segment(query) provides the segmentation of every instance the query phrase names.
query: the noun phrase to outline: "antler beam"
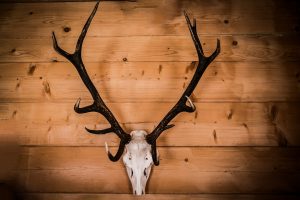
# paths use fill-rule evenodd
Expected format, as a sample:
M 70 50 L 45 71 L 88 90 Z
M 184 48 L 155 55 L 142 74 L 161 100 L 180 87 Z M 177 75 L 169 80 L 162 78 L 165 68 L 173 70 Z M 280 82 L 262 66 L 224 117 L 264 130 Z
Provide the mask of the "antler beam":
M 152 157 L 155 165 L 159 165 L 159 161 L 156 154 L 157 154 L 156 145 L 156 141 L 162 132 L 174 126 L 173 124 L 169 124 L 172 119 L 176 117 L 179 113 L 184 112 L 194 112 L 196 108 L 189 97 L 191 95 L 209 64 L 213 61 L 220 52 L 220 41 L 221 40 L 217 39 L 217 45 L 216 49 L 212 55 L 208 57 L 204 55 L 202 46 L 199 38 L 197 34 L 196 19 L 193 19 L 193 25 L 192 25 L 188 16 L 184 10 L 184 13 L 195 47 L 197 51 L 199 62 L 196 70 L 194 76 L 179 100 L 171 110 L 167 114 L 161 121 L 155 129 L 149 134 L 146 137 L 147 142 L 152 145 Z M 190 105 L 185 105 L 188 101 Z
M 112 113 L 105 104 L 91 80 L 87 72 L 83 63 L 81 54 L 82 50 L 82 45 L 87 32 L 91 22 L 97 10 L 99 3 L 99 1 L 95 6 L 93 10 L 85 24 L 79 37 L 76 46 L 75 51 L 72 55 L 59 47 L 54 31 L 52 34 L 53 44 L 54 49 L 61 55 L 67 59 L 74 65 L 78 72 L 82 80 L 87 88 L 91 94 L 94 101 L 92 104 L 85 107 L 80 108 L 80 97 L 77 101 L 74 106 L 75 112 L 80 113 L 97 112 L 104 116 L 111 126 L 112 127 L 101 130 L 91 130 L 87 128 L 86 129 L 89 133 L 98 134 L 104 134 L 108 133 L 113 132 L 120 138 L 120 142 L 119 149 L 114 157 L 107 149 L 108 156 L 111 161 L 115 161 L 119 160 L 123 153 L 125 145 L 130 142 L 131 136 L 124 131 Z

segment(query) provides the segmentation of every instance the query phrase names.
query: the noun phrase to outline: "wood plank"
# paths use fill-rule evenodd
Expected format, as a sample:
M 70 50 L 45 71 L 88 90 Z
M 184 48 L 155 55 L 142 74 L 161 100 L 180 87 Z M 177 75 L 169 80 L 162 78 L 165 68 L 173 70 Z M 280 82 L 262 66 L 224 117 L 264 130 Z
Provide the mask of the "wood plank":
M 148 187 L 148 193 L 271 193 L 291 193 L 299 191 L 299 174 L 300 161 L 298 148 L 182 148 L 160 148 L 161 162 L 160 167 L 154 167 Z M 94 147 L 79 148 L 73 147 L 46 147 L 38 148 L 37 147 L 24 149 L 19 167 L 22 175 L 26 169 L 26 181 L 21 178 L 19 180 L 24 192 L 84 192 L 107 193 L 131 193 L 126 174 L 121 161 L 116 163 L 111 163 L 107 158 L 105 151 L 99 151 L 99 149 Z
M 84 43 L 82 55 L 84 62 L 115 61 L 120 61 L 124 60 L 131 61 L 193 61 L 197 60 L 196 56 L 196 52 L 190 36 L 187 34 L 184 36 L 151 36 L 119 37 L 87 37 Z M 300 55 L 300 47 L 298 34 L 292 34 L 288 35 L 218 35 L 202 36 L 201 38 L 204 48 L 205 54 L 208 55 L 214 51 L 216 47 L 216 41 L 219 37 L 221 41 L 221 54 L 215 59 L 218 61 L 276 61 L 280 62 L 287 61 L 299 61 Z M 1 38 L 0 57 L 1 62 L 39 62 L 62 61 L 67 61 L 63 57 L 57 54 L 52 47 L 52 40 L 49 32 L 49 37 L 29 39 L 19 39 Z M 78 38 L 70 37 L 58 38 L 61 47 L 73 53 L 75 43 Z
M 99 62 L 95 63 L 91 62 L 85 62 L 86 68 L 92 78 L 101 79 L 112 79 L 116 78 L 121 79 L 156 79 L 160 78 L 169 79 L 179 79 L 190 78 L 194 73 L 198 62 Z M 267 73 L 273 78 L 270 81 L 281 79 L 291 79 L 293 78 L 298 81 L 298 75 L 300 62 L 274 62 L 269 62 L 214 62 L 210 64 L 205 73 L 206 76 L 213 77 L 218 75 L 225 79 L 234 78 L 235 75 L 242 79 L 249 78 L 250 74 L 256 74 L 251 78 L 261 77 Z M 26 78 L 30 77 L 45 78 L 61 78 L 66 79 L 72 77 L 80 77 L 72 64 L 68 62 L 46 62 L 44 63 L 28 62 L 26 63 L 0 63 L 0 67 L 1 73 L 0 78 L 2 79 L 7 77 L 12 78 Z
M 299 190 L 299 173 L 290 173 L 286 172 L 275 174 L 272 172 L 257 173 L 253 172 L 201 172 L 193 171 L 189 174 L 181 173 L 179 177 L 175 175 L 178 171 L 166 173 L 164 170 L 160 176 L 154 172 L 151 177 L 156 177 L 157 181 L 150 182 L 146 192 L 156 194 L 161 193 L 165 194 L 170 193 L 178 194 L 215 193 L 294 193 Z M 27 175 L 30 181 L 26 187 L 22 187 L 22 190 L 33 192 L 71 192 L 106 193 L 131 193 L 129 182 L 125 176 L 125 171 L 117 172 L 113 172 L 110 176 L 111 183 L 107 181 L 106 173 L 101 170 L 81 170 L 38 170 L 28 171 Z M 209 185 L 212 187 L 205 187 L 205 185 Z M 174 186 L 172 185 L 175 183 L 179 183 Z M 185 179 L 190 176 L 189 180 Z M 155 180 L 154 178 L 150 180 Z
M 300 142 L 299 132 L 300 128 L 298 124 L 300 103 L 196 103 L 197 108 L 197 112 L 192 114 L 181 114 L 173 120 L 175 127 L 165 132 L 158 141 L 158 146 L 299 146 Z M 113 134 L 109 134 L 100 136 L 89 134 L 85 131 L 84 127 L 88 127 L 94 129 L 100 129 L 108 127 L 108 125 L 104 118 L 94 113 L 90 113 L 83 115 L 76 114 L 73 110 L 73 103 L 24 103 L 20 104 L 13 103 L 9 104 L 0 104 L 0 134 L 3 139 L 11 137 L 15 141 L 17 140 L 21 145 L 25 145 L 94 146 L 103 146 L 106 140 L 111 146 L 117 146 L 120 140 Z M 151 132 L 158 123 L 172 106 L 170 103 L 109 103 L 108 105 L 116 117 L 127 131 L 142 129 Z
M 190 200 L 283 200 L 281 199 L 290 200 L 298 200 L 299 196 L 297 195 L 284 195 L 276 194 L 278 195 L 270 194 L 189 194 L 185 195 L 181 194 L 148 194 L 141 197 L 137 197 L 130 194 L 78 194 L 56 193 L 42 193 L 44 194 L 36 193 L 32 193 L 26 194 L 27 193 L 19 195 L 25 200 L 33 200 L 31 199 L 40 200 L 51 200 L 55 199 L 74 200 L 90 199 L 97 200 L 120 200 L 118 199 L 127 200 L 134 200 L 138 199 L 149 200 L 154 200 L 158 199 L 163 200 L 183 200 L 181 199 Z
M 194 1 L 180 0 L 163 2 L 156 0 L 143 1 L 101 2 L 99 10 L 92 23 L 89 33 L 90 36 L 119 36 L 154 35 L 187 35 L 188 31 L 185 19 L 183 15 L 183 10 L 187 11 L 198 20 L 200 34 L 261 34 L 290 33 L 299 31 L 299 24 L 297 16 L 299 4 L 299 1 L 291 1 L 287 4 L 284 0 L 276 1 L 267 0 L 263 1 L 256 0 L 252 1 L 227 0 L 223 1 Z M 18 38 L 47 37 L 54 29 L 59 36 L 77 36 L 80 32 L 86 20 L 94 6 L 95 2 L 85 3 L 67 3 L 63 2 L 61 3 L 45 3 L 41 4 L 37 3 L 21 4 L 2 4 L 0 10 L 2 14 L 0 17 L 0 33 L 1 37 L 12 38 Z M 71 28 L 66 31 L 63 31 L 65 27 Z M 80 11 L 81 15 L 77 15 Z
M 286 62 L 282 63 L 276 62 L 215 62 L 210 65 L 193 93 L 193 98 L 195 102 L 222 102 L 226 101 L 235 102 L 250 102 L 289 101 L 300 101 L 299 74 L 299 62 Z M 101 92 L 101 96 L 108 102 L 176 102 L 191 79 L 194 72 L 196 63 L 192 62 L 103 62 L 99 63 L 87 63 L 87 68 L 94 83 Z M 2 72 L 0 76 L 0 102 L 69 102 L 73 102 L 80 97 L 85 101 L 90 99 L 90 95 L 74 68 L 70 63 L 4 63 L 0 64 L 0 68 Z
M 160 147 L 160 155 L 161 165 L 154 168 L 163 170 L 170 169 L 178 169 L 186 167 L 205 172 L 225 172 L 223 171 L 240 172 L 299 172 L 300 166 L 300 162 L 299 148 L 258 147 L 217 147 L 213 148 L 207 147 Z M 108 158 L 105 151 L 99 151 L 99 147 L 22 147 L 20 151 L 20 160 L 17 170 L 53 170 L 90 169 L 117 170 L 123 166 L 122 161 L 113 164 Z M 112 151 L 117 150 L 113 146 Z M 275 155 L 277 159 L 273 159 Z

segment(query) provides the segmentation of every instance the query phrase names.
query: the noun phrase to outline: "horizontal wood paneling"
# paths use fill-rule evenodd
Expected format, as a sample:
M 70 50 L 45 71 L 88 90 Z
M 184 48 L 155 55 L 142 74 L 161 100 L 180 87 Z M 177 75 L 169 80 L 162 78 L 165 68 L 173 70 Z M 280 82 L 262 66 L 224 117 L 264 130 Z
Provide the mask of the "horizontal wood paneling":
M 196 103 L 197 108 L 197 112 L 193 114 L 181 114 L 172 121 L 176 126 L 164 133 L 158 141 L 158 146 L 288 146 L 298 146 L 300 143 L 299 133 L 300 129 L 297 123 L 299 116 L 299 103 Z M 0 108 L 0 129 L 3 133 L 2 137 L 7 137 L 7 134 L 18 135 L 20 144 L 25 145 L 41 145 L 102 146 L 106 140 L 113 146 L 118 145 L 119 139 L 113 134 L 102 135 L 100 136 L 87 133 L 84 128 L 85 126 L 90 128 L 101 129 L 109 126 L 103 117 L 96 113 L 92 114 L 78 115 L 73 110 L 73 103 L 26 103 L 14 104 L 3 104 Z M 150 132 L 170 109 L 173 103 L 109 103 L 108 105 L 121 123 L 129 131 L 137 129 L 143 129 Z
M 193 100 L 196 102 L 222 102 L 226 101 L 235 102 L 250 102 L 257 101 L 261 102 L 278 101 L 300 101 L 299 72 L 299 62 L 285 62 L 281 63 L 269 62 L 255 62 L 251 63 L 237 62 L 214 62 L 207 70 L 193 94 Z M 100 91 L 102 96 L 106 102 L 157 102 L 161 101 L 176 102 L 191 79 L 195 69 L 196 63 L 186 62 L 110 62 L 106 63 L 87 63 L 87 69 L 96 86 Z M 0 65 L 2 73 L 0 77 L 1 82 L 0 89 L 0 102 L 45 102 L 49 101 L 56 102 L 73 102 L 79 97 L 85 100 L 90 99 L 90 95 L 73 66 L 65 63 L 4 63 Z
M 197 19 L 198 30 L 206 56 L 215 49 L 217 37 L 221 40 L 221 55 L 209 66 L 192 97 L 197 107 L 197 112 L 190 114 L 181 114 L 173 120 L 175 127 L 165 132 L 158 140 L 161 162 L 160 166 L 154 168 L 147 189 L 148 194 L 141 199 L 297 199 L 300 189 L 299 114 L 300 107 L 299 66 L 300 62 L 299 17 L 299 1 L 269 0 L 262 1 L 218 0 L 207 1 L 199 0 L 141 0 L 137 1 L 102 1 L 88 33 L 83 48 L 83 60 L 92 79 L 102 96 L 126 130 L 143 129 L 151 131 L 178 99 L 194 73 L 197 57 L 183 14 L 184 10 Z M 11 185 L 19 194 L 20 199 L 131 199 L 131 187 L 121 160 L 115 164 L 108 160 L 103 145 L 106 140 L 114 153 L 120 140 L 113 134 L 99 136 L 86 133 L 84 127 L 103 128 L 108 126 L 107 122 L 95 113 L 79 115 L 72 110 L 77 98 L 82 97 L 82 106 L 91 102 L 91 97 L 72 65 L 52 49 L 51 32 L 55 31 L 60 45 L 72 53 L 83 24 L 96 2 L 38 2 L 34 0 L 0 1 L 0 164 L 0 181 Z M 33 3 L 14 3 L 10 2 L 37 2 Z
M 148 193 L 234 193 L 237 191 L 244 193 L 291 192 L 299 190 L 300 171 L 299 170 L 299 149 L 292 148 L 182 148 L 160 148 L 161 165 L 154 168 L 148 188 Z M 21 189 L 32 192 L 81 192 L 130 193 L 130 188 L 128 183 L 127 176 L 121 162 L 112 164 L 106 157 L 105 151 L 98 148 L 86 147 L 87 148 L 65 147 L 45 147 L 41 148 L 24 148 L 21 161 L 19 165 L 19 170 L 27 170 L 26 176 L 21 175 L 19 178 L 20 184 L 25 184 Z M 180 172 L 175 176 L 175 172 Z M 114 188 L 118 187 L 117 192 Z
M 192 40 L 188 32 L 185 36 L 147 36 L 125 37 L 87 37 L 84 43 L 83 50 L 83 58 L 84 62 L 115 61 L 121 61 L 125 58 L 129 61 L 193 61 L 197 60 L 196 55 L 196 51 L 193 45 Z M 221 41 L 221 52 L 215 61 L 299 61 L 300 51 L 298 36 L 296 33 L 291 35 L 238 35 L 234 36 L 230 35 L 216 35 L 202 36 L 201 40 L 204 46 L 204 52 L 208 55 L 214 51 L 216 47 L 216 41 L 218 37 Z M 1 46 L 0 49 L 0 62 L 47 62 L 55 60 L 62 61 L 66 61 L 53 50 L 51 38 L 49 32 L 49 37 L 44 38 L 24 39 L 0 39 Z M 58 40 L 62 48 L 73 53 L 77 38 L 73 37 L 60 38 Z M 238 41 L 236 46 L 233 41 Z
M 188 30 L 183 13 L 184 9 L 198 20 L 200 34 L 255 34 L 296 33 L 299 28 L 299 22 L 297 17 L 299 2 L 295 1 L 289 1 L 290 6 L 286 6 L 287 2 L 283 0 L 277 1 L 268 0 L 262 1 L 257 0 L 247 1 L 234 0 L 216 1 L 196 1 L 180 0 L 161 2 L 154 0 L 135 1 L 101 2 L 99 10 L 94 19 L 90 28 L 88 35 L 93 36 L 125 36 L 148 35 L 187 35 Z M 6 14 L 0 16 L 0 23 L 4 25 L 0 29 L 0 36 L 10 38 L 27 38 L 48 36 L 54 29 L 59 36 L 77 36 L 80 32 L 95 3 L 79 3 L 46 3 L 42 5 L 38 3 L 22 4 L 7 4 L 1 5 L 0 12 Z M 71 28 L 69 32 L 64 31 L 65 26 Z M 17 26 L 19 31 L 14 31 Z

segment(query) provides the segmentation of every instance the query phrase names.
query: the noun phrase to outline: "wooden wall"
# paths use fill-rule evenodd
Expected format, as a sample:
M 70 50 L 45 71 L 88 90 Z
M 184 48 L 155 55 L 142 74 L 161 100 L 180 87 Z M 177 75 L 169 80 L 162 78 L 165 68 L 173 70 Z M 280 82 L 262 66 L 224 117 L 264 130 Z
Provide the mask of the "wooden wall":
M 102 1 L 88 33 L 83 48 L 83 58 L 90 76 L 108 105 L 126 130 L 143 129 L 150 131 L 175 103 L 194 73 L 197 57 L 183 14 L 184 10 L 197 19 L 198 30 L 206 55 L 215 49 L 217 37 L 221 40 L 221 53 L 206 71 L 192 97 L 198 111 L 190 115 L 185 113 L 174 119 L 175 127 L 165 132 L 158 140 L 161 162 L 160 167 L 154 167 L 147 189 L 148 194 L 144 199 L 296 199 L 300 191 L 300 74 L 300 41 L 299 37 L 300 17 L 299 1 L 271 0 L 197 0 L 139 0 L 135 1 Z M 62 47 L 72 52 L 81 29 L 96 2 L 37 2 L 36 1 L 0 1 L 0 159 L 1 167 L 0 180 L 21 197 L 27 199 L 131 199 L 131 188 L 121 161 L 114 163 L 108 161 L 103 145 L 105 141 L 115 148 L 118 144 L 118 138 L 111 134 L 98 136 L 87 133 L 83 127 L 96 128 L 108 127 L 106 121 L 97 114 L 78 115 L 73 110 L 73 106 L 78 97 L 82 97 L 82 104 L 86 105 L 91 102 L 91 97 L 71 64 L 53 50 L 50 32 L 55 32 Z

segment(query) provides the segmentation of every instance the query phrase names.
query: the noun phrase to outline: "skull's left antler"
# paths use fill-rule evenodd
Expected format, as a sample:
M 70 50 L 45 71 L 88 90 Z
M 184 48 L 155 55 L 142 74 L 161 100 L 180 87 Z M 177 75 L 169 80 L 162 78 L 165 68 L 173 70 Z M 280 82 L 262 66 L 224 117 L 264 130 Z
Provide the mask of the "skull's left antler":
M 173 124 L 168 123 L 181 112 L 193 112 L 197 109 L 189 98 L 192 93 L 197 85 L 204 72 L 208 66 L 216 57 L 220 52 L 220 42 L 218 38 L 217 43 L 217 48 L 211 56 L 207 57 L 204 55 L 201 43 L 197 34 L 196 21 L 197 20 L 193 19 L 193 25 L 192 25 L 188 16 L 184 10 L 184 14 L 191 34 L 195 47 L 197 51 L 199 62 L 196 70 L 194 76 L 179 100 L 171 110 L 167 114 L 158 125 L 146 138 L 147 142 L 153 147 L 151 151 L 153 160 L 155 165 L 159 165 L 159 161 L 157 155 L 156 145 L 156 141 L 162 132 L 174 126 Z M 185 104 L 189 101 L 189 106 Z
M 60 54 L 66 58 L 74 65 L 78 72 L 82 80 L 87 88 L 91 94 L 94 101 L 91 105 L 81 108 L 79 107 L 80 103 L 80 97 L 77 101 L 74 106 L 74 110 L 78 113 L 97 112 L 104 116 L 111 126 L 112 127 L 101 130 L 91 130 L 87 128 L 86 129 L 89 133 L 98 134 L 104 134 L 108 133 L 113 132 L 120 138 L 120 142 L 119 149 L 114 157 L 108 150 L 106 145 L 106 147 L 109 159 L 112 161 L 116 161 L 119 160 L 123 153 L 126 144 L 130 142 L 131 136 L 124 131 L 121 127 L 116 119 L 112 113 L 108 108 L 103 101 L 94 85 L 91 80 L 86 70 L 82 60 L 81 54 L 83 41 L 84 39 L 90 24 L 97 10 L 99 3 L 99 1 L 95 6 L 91 14 L 83 28 L 81 33 L 78 39 L 75 51 L 73 54 L 71 54 L 60 48 L 58 45 L 54 32 L 52 33 L 53 45 L 55 50 Z

